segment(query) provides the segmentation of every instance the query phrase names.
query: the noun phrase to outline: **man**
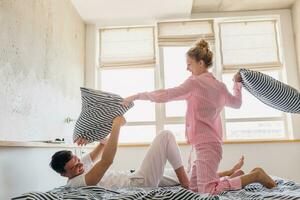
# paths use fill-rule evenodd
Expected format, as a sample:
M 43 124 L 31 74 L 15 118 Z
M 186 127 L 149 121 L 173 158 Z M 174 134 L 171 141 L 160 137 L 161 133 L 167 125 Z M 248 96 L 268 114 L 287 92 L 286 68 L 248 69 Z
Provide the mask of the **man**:
M 114 119 L 111 132 L 106 144 L 101 143 L 90 153 L 84 156 L 81 160 L 70 151 L 60 151 L 55 153 L 52 157 L 50 165 L 54 170 L 63 176 L 68 178 L 68 185 L 74 187 L 96 185 L 108 188 L 115 187 L 143 186 L 146 187 L 156 187 L 160 184 L 171 185 L 175 185 L 179 183 L 183 188 L 188 188 L 189 182 L 188 178 L 182 163 L 180 152 L 174 137 L 170 131 L 163 131 L 155 138 L 148 151 L 139 169 L 134 173 L 126 172 L 109 171 L 108 169 L 113 162 L 117 149 L 120 129 L 125 123 L 125 118 L 121 116 Z M 173 168 L 178 179 L 162 179 L 165 165 L 167 160 L 169 161 Z M 80 145 L 87 144 L 83 138 L 75 142 Z
M 55 153 L 52 157 L 50 165 L 54 170 L 63 176 L 68 178 L 68 185 L 74 187 L 96 185 L 107 188 L 136 186 L 145 187 L 169 186 L 180 185 L 188 190 L 189 181 L 182 163 L 180 151 L 176 142 L 174 135 L 169 131 L 163 131 L 156 136 L 148 150 L 146 155 L 140 167 L 134 173 L 128 172 L 113 171 L 107 170 L 113 162 L 117 149 L 120 129 L 125 123 L 125 119 L 121 116 L 114 119 L 110 136 L 106 143 L 101 143 L 90 153 L 84 156 L 81 160 L 70 151 L 60 151 Z M 242 157 L 240 161 L 230 170 L 218 174 L 221 176 L 237 176 L 244 173 L 240 170 L 244 162 Z M 173 170 L 164 170 L 167 159 L 173 167 Z M 83 138 L 75 142 L 79 145 L 83 145 L 87 143 Z

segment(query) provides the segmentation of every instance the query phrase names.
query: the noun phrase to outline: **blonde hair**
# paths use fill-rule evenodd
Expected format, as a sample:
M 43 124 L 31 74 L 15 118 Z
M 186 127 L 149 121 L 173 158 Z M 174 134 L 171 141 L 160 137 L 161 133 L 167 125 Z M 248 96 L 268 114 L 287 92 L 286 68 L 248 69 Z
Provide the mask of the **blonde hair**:
M 208 43 L 205 40 L 201 39 L 202 40 L 198 40 L 193 47 L 192 47 L 187 51 L 186 55 L 195 60 L 198 62 L 201 60 L 203 60 L 207 68 L 210 68 L 208 67 L 212 66 L 212 62 L 213 54 L 211 50 L 210 51 Z

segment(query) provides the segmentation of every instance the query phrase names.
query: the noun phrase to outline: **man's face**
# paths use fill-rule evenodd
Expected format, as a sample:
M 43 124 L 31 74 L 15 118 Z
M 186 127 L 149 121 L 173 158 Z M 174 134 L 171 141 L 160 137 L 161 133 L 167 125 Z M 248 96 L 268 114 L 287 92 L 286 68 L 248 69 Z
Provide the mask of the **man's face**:
M 82 163 L 81 163 L 79 158 L 76 156 L 72 154 L 72 158 L 66 163 L 64 168 L 66 172 L 61 173 L 61 175 L 66 177 L 70 178 L 70 179 L 83 173 L 84 172 L 84 168 Z

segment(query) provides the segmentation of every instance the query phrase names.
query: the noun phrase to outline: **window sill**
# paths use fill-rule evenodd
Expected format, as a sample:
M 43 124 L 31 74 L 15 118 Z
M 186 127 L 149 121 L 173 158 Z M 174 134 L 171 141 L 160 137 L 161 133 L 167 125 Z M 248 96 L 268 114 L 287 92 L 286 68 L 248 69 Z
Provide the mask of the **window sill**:
M 78 147 L 78 146 L 74 144 L 58 143 L 35 142 L 30 142 L 10 141 L 0 141 L 0 147 L 14 147 L 35 148 L 94 148 L 95 144 L 88 145 L 83 147 Z M 231 144 L 256 144 L 277 143 L 300 143 L 300 139 L 286 140 L 287 139 L 283 140 L 244 140 L 228 141 L 224 141 L 224 145 Z M 124 143 L 117 145 L 120 147 L 147 147 L 151 144 L 149 143 Z M 190 145 L 185 142 L 178 142 L 179 147 L 180 146 L 186 146 Z
M 300 139 L 283 139 L 279 140 L 236 140 L 224 141 L 223 143 L 224 145 L 231 144 L 257 144 L 274 143 L 300 143 Z M 143 147 L 148 146 L 151 144 L 149 143 L 125 143 L 127 144 L 122 143 L 124 144 L 119 144 L 119 147 Z M 189 146 L 189 144 L 181 141 L 182 142 L 178 142 L 178 145 L 181 146 Z

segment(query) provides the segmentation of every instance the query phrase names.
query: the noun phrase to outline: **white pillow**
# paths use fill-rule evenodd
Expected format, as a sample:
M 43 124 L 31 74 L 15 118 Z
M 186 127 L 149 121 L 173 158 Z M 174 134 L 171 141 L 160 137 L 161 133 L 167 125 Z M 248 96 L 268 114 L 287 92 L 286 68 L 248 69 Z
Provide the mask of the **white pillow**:
M 284 112 L 295 113 L 300 113 L 300 94 L 297 90 L 292 87 L 285 84 L 265 74 L 259 72 L 246 69 L 240 69 L 240 74 L 242 78 L 242 83 L 245 89 L 248 91 L 258 99 L 267 105 Z
M 121 105 L 123 98 L 118 95 L 102 91 L 85 88 L 81 88 L 82 102 L 82 110 L 78 119 L 76 122 L 73 137 L 74 142 L 80 137 L 86 139 L 88 142 L 99 141 L 109 135 L 112 127 L 112 122 L 115 117 L 123 115 L 129 108 L 134 107 L 132 102 L 128 107 Z

